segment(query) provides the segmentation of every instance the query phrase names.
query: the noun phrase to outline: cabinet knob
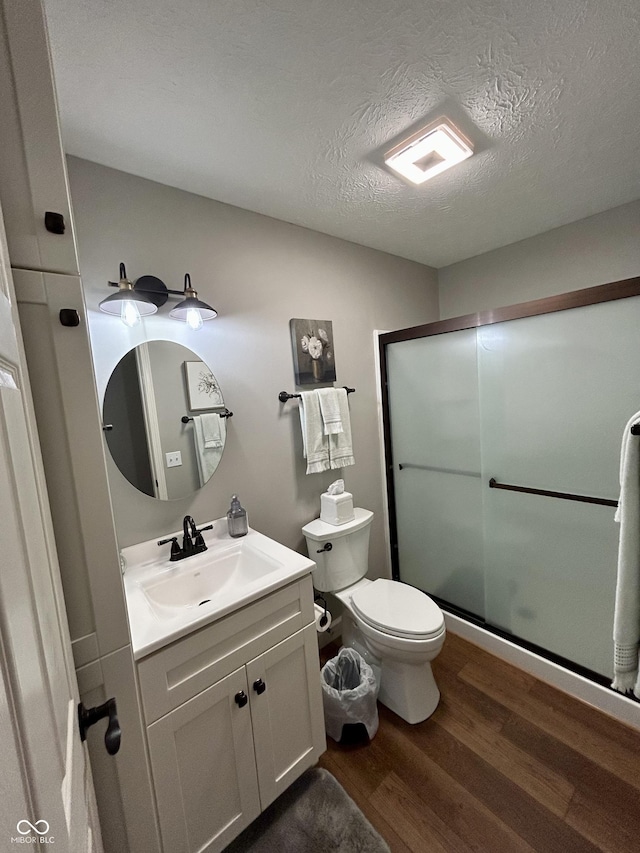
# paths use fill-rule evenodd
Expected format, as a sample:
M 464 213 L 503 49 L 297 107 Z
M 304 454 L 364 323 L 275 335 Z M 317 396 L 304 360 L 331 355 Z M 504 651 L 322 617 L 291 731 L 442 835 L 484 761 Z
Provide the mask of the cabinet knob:
M 62 326 L 69 327 L 75 327 L 79 326 L 80 322 L 78 311 L 75 309 L 65 308 L 67 309 L 61 309 L 59 313 L 59 319 Z
M 256 693 L 260 694 L 264 693 L 266 689 L 266 685 L 260 677 L 253 684 L 253 688 Z
M 248 698 L 244 691 L 240 691 L 235 694 L 234 700 L 239 707 L 243 707 L 248 703 Z
M 45 214 L 44 222 L 46 230 L 51 233 L 61 235 L 65 233 L 65 223 L 64 216 L 58 212 L 46 211 Z

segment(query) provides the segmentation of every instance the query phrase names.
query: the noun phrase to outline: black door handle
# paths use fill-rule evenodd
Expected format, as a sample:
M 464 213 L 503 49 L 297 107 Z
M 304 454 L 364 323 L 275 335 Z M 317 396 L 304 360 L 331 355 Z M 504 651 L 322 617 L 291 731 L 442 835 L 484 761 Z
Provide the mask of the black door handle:
M 266 685 L 260 677 L 253 684 L 253 688 L 256 693 L 260 695 L 260 694 L 264 693 L 266 689 Z
M 235 694 L 234 700 L 239 707 L 243 707 L 248 703 L 248 698 L 244 691 L 240 691 Z
M 111 698 L 102 705 L 88 709 L 85 708 L 82 702 L 78 704 L 78 719 L 81 741 L 85 742 L 87 729 L 101 719 L 108 717 L 109 721 L 104 740 L 107 752 L 111 755 L 115 755 L 119 750 L 121 743 L 121 730 L 117 714 L 116 698 Z

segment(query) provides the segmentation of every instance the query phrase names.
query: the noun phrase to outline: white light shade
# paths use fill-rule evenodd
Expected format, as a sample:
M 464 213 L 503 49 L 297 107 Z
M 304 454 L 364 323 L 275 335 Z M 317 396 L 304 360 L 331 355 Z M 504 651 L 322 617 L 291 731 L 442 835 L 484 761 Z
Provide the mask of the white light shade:
M 204 322 L 213 319 L 217 316 L 217 311 L 209 305 L 197 297 L 197 293 L 191 286 L 191 280 L 189 274 L 185 274 L 185 278 L 184 299 L 170 312 L 169 316 L 173 319 L 185 322 L 192 330 L 196 331 L 202 328 Z
M 100 310 L 106 313 L 120 317 L 125 324 L 129 326 L 137 325 L 141 317 L 157 313 L 157 306 L 142 294 L 136 293 L 133 289 L 123 288 L 103 300 L 99 305 Z
M 385 154 L 385 162 L 388 167 L 414 184 L 420 184 L 471 156 L 473 152 L 471 145 L 453 125 L 445 119 L 441 119 L 422 129 Z
M 202 328 L 202 325 L 205 320 L 212 320 L 219 315 L 216 309 L 194 296 L 187 296 L 187 298 L 178 303 L 174 309 L 169 314 L 172 320 L 182 320 L 195 331 Z
M 204 321 L 200 310 L 196 307 L 191 307 L 186 310 L 185 322 L 193 331 L 199 330 L 203 325 Z
M 120 304 L 122 305 L 121 312 L 121 319 L 124 324 L 129 327 L 137 326 L 140 323 L 141 319 L 140 311 L 133 300 L 125 300 Z

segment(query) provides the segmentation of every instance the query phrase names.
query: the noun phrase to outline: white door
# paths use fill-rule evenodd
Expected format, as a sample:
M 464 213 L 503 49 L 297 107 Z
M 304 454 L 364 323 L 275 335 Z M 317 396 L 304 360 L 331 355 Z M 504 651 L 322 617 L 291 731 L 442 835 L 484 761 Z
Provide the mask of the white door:
M 0 210 L 0 741 L 3 756 L 0 777 L 0 850 L 11 850 L 15 844 L 53 843 L 58 851 L 103 851 L 95 816 L 92 783 L 85 746 L 80 741 L 77 719 L 78 694 L 44 478 L 16 310 L 4 230 Z

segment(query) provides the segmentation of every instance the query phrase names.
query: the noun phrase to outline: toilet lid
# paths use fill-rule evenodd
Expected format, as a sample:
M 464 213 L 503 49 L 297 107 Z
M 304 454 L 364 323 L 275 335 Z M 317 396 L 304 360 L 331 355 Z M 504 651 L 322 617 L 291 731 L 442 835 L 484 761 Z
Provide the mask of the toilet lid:
M 437 604 L 425 593 L 409 585 L 396 581 L 384 579 L 378 579 L 355 591 L 352 596 L 351 600 L 354 611 L 367 623 L 390 635 L 415 639 L 426 638 L 440 633 L 444 625 L 444 616 Z

